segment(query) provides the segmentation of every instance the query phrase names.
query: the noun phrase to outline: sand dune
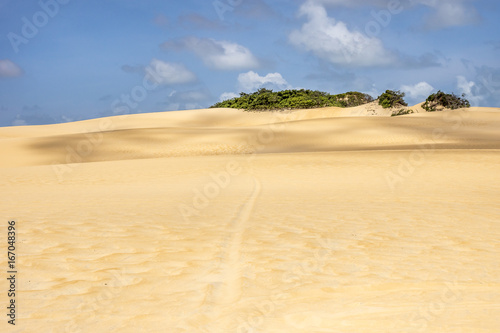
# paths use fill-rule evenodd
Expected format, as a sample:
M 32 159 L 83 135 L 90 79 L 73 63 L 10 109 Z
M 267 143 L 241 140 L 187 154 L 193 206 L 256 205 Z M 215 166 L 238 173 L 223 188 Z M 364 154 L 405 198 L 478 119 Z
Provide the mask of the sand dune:
M 431 145 L 437 149 L 499 149 L 498 130 L 500 126 L 500 112 L 474 111 L 453 111 L 430 113 L 419 113 L 406 116 L 392 117 L 348 117 L 344 114 L 357 113 L 356 109 L 327 108 L 316 110 L 305 110 L 283 113 L 250 113 L 231 109 L 205 110 L 139 115 L 98 119 L 84 122 L 34 127 L 21 127 L 16 138 L 15 127 L 0 129 L 0 153 L 11 158 L 0 160 L 0 166 L 5 167 L 110 161 L 126 159 L 140 159 L 166 157 L 264 153 L 375 150 L 402 150 L 415 149 L 422 145 Z M 223 119 L 228 112 L 228 119 Z
M 14 329 L 3 320 L 0 324 L 2 332 L 422 332 L 498 332 L 500 318 L 500 109 L 486 108 L 428 113 L 424 112 L 396 117 L 373 104 L 351 109 L 330 108 L 257 114 L 224 108 L 121 116 L 55 125 L 0 128 L 0 183 L 5 192 L 0 205 L 4 221 L 16 219 L 18 227 L 18 318 Z M 6 301 L 7 282 L 2 278 L 2 300 Z M 8 266 L 4 255 L 0 265 Z

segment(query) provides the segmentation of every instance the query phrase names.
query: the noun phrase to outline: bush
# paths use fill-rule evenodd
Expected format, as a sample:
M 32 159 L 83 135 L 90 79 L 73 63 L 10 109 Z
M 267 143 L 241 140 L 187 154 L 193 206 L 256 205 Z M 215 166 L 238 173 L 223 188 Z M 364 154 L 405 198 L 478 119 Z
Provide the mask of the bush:
M 398 116 L 402 115 L 413 114 L 414 112 L 413 110 L 409 109 L 401 109 L 396 111 L 395 111 L 391 114 L 391 118 L 393 116 Z
M 241 92 L 239 97 L 217 103 L 210 108 L 235 108 L 249 110 L 266 110 L 289 109 L 299 109 L 325 107 L 333 106 L 340 107 L 350 107 L 365 104 L 373 101 L 372 96 L 358 92 L 348 92 L 343 94 L 333 95 L 324 92 L 301 89 L 302 90 L 287 90 L 276 92 L 263 88 L 251 94 Z
M 460 108 L 466 108 L 470 107 L 469 101 L 465 99 L 465 93 L 460 97 L 456 96 L 453 92 L 452 94 L 447 94 L 439 90 L 438 92 L 429 96 L 426 101 L 422 106 L 422 108 L 429 112 L 437 111 L 437 107 L 441 106 L 448 109 L 454 110 Z
M 374 101 L 373 97 L 367 94 L 362 93 L 358 92 L 347 92 L 347 93 L 335 95 L 333 98 L 344 107 L 353 107 L 369 103 Z
M 384 108 L 390 108 L 400 106 L 407 106 L 407 104 L 404 100 L 405 93 L 400 91 L 385 90 L 387 91 L 378 97 L 379 105 L 380 105 Z

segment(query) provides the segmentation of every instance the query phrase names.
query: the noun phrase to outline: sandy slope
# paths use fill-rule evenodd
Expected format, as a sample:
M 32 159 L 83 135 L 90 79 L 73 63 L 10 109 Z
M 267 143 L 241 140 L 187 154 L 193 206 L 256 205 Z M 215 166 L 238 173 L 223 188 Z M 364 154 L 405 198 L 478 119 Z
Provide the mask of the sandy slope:
M 0 129 L 0 184 L 4 193 L 0 206 L 4 222 L 15 218 L 18 225 L 18 322 L 14 329 L 3 320 L 0 324 L 1 332 L 406 332 L 498 332 L 500 322 L 500 110 L 480 108 L 464 111 L 424 113 L 395 117 L 373 105 L 352 109 L 303 110 L 278 114 L 241 112 L 237 110 L 215 109 L 124 116 L 57 125 Z M 2 278 L 0 301 L 6 302 L 7 281 Z M 6 226 L 1 241 L 6 244 Z M 6 267 L 5 255 L 0 265 Z
M 0 151 L 3 156 L 10 156 L 0 161 L 0 166 L 5 167 L 108 161 L 128 159 L 187 156 L 268 153 L 332 151 L 414 149 L 422 145 L 432 145 L 437 149 L 499 149 L 498 130 L 500 126 L 500 113 L 484 108 L 471 111 L 458 111 L 423 113 L 387 118 L 391 112 L 374 108 L 376 116 L 359 117 L 367 114 L 362 107 L 350 109 L 331 108 L 280 113 L 251 113 L 228 109 L 186 111 L 126 116 L 98 119 L 74 123 L 45 126 L 0 128 Z

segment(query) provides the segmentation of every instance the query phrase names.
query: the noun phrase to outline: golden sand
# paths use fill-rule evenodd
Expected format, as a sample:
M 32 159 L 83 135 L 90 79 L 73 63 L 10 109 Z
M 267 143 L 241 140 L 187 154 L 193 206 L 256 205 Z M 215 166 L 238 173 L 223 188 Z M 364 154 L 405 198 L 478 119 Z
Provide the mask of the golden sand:
M 7 244 L 7 220 L 17 221 L 17 261 L 16 326 L 8 325 L 6 315 L 0 324 L 1 332 L 382 332 L 496 332 L 500 331 L 500 109 L 477 108 L 393 117 L 373 104 L 352 109 L 331 108 L 278 113 L 249 113 L 225 108 L 122 116 L 57 125 L 0 128 L 0 183 L 3 190 L 1 208 L 3 224 L 2 243 Z M 8 280 L 1 278 L 0 301 L 7 307 Z M 0 260 L 1 270 L 8 271 L 6 254 Z

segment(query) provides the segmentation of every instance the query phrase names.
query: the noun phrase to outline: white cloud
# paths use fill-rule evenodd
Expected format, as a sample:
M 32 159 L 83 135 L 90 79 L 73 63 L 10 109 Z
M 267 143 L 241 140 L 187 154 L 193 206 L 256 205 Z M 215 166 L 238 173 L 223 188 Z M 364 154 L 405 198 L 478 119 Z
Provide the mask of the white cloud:
M 22 69 L 17 65 L 8 59 L 0 59 L 0 77 L 18 77 L 22 75 L 23 73 Z
M 465 93 L 467 98 L 473 106 L 496 107 L 500 107 L 500 67 L 494 67 L 483 65 L 479 66 L 470 60 L 462 59 L 462 62 L 466 70 L 456 77 L 457 78 L 456 85 L 460 94 Z
M 171 49 L 187 49 L 194 52 L 208 67 L 219 70 L 235 70 L 250 69 L 259 67 L 259 62 L 249 49 L 241 45 L 227 41 L 218 41 L 213 39 L 192 37 L 188 37 L 180 41 L 167 42 L 162 45 L 164 48 Z
M 457 88 L 459 89 L 460 93 L 461 94 L 465 94 L 466 98 L 467 99 L 468 99 L 472 106 L 476 106 L 481 105 L 484 99 L 485 101 L 485 96 L 481 95 L 478 94 L 478 87 L 474 81 L 469 81 L 463 76 L 457 76 Z
M 167 111 L 180 110 L 184 110 L 199 109 L 204 108 L 209 101 L 211 101 L 211 95 L 208 89 L 202 88 L 201 89 L 182 91 L 172 90 L 168 95 L 168 97 L 165 101 L 157 103 L 162 109 Z
M 187 69 L 183 64 L 163 62 L 163 61 L 157 59 L 153 59 L 150 64 L 149 67 L 152 71 L 146 70 L 147 78 L 159 84 L 169 85 L 178 84 L 183 84 L 193 82 L 197 80 L 197 78 L 195 74 Z
M 472 90 L 472 89 L 475 85 L 476 84 L 472 81 L 468 81 L 464 76 L 457 76 L 457 86 L 460 90 L 463 93 L 467 94 L 471 94 Z
M 414 85 L 404 85 L 401 87 L 401 91 L 405 92 L 410 98 L 415 99 L 424 99 L 428 97 L 434 89 L 429 83 L 425 82 L 421 82 Z
M 233 99 L 234 98 L 239 97 L 239 94 L 237 94 L 233 92 L 225 92 L 220 95 L 219 100 L 221 102 L 227 100 Z
M 244 91 L 254 91 L 258 89 L 263 87 L 275 89 L 279 90 L 286 89 L 291 89 L 291 87 L 288 83 L 282 76 L 280 73 L 270 73 L 265 76 L 261 76 L 253 71 L 248 71 L 250 72 L 240 74 L 238 78 L 239 87 Z
M 301 30 L 294 30 L 289 36 L 289 42 L 297 47 L 313 53 L 317 56 L 338 65 L 364 66 L 381 66 L 388 65 L 397 61 L 397 57 L 391 52 L 385 49 L 380 39 L 373 37 L 369 37 L 360 32 L 349 30 L 345 23 L 329 17 L 325 8 L 321 5 L 313 1 L 309 1 L 302 5 L 299 11 L 299 16 L 306 16 L 308 20 L 302 27 Z

